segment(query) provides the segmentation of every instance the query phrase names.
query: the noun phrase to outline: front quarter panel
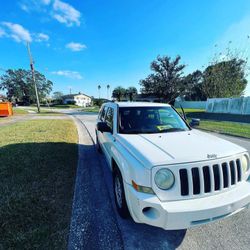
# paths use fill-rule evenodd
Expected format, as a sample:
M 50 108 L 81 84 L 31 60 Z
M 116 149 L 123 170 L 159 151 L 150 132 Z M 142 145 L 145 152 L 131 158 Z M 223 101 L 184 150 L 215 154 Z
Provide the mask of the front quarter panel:
M 111 150 L 112 154 L 112 156 L 114 160 L 118 166 L 122 174 L 123 178 L 125 182 L 131 185 L 132 183 L 132 179 L 137 184 L 142 186 L 151 187 L 151 170 L 147 169 L 134 157 L 117 141 L 115 140 Z

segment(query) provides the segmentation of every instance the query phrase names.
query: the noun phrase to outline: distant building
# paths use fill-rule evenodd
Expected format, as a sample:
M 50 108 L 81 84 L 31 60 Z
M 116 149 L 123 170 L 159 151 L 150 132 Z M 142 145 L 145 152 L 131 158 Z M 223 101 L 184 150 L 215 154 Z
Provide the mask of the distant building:
M 71 94 L 62 96 L 63 104 L 74 104 L 78 106 L 84 107 L 91 106 L 92 104 L 92 98 L 89 96 L 85 94 L 79 92 L 78 94 Z
M 5 96 L 1 94 L 0 95 L 0 102 L 2 102 L 6 101 L 6 96 Z

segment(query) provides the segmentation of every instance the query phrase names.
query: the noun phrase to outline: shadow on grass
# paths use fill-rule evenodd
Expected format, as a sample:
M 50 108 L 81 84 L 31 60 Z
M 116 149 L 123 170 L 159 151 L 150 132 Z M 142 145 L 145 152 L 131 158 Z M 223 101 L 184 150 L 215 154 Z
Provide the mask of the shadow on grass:
M 67 240 L 70 222 L 72 201 L 74 189 L 74 183 L 77 163 L 78 149 L 77 144 L 61 143 L 25 143 L 8 145 L 0 148 L 0 191 L 1 195 L 0 204 L 0 249 L 37 249 L 65 249 L 67 245 Z

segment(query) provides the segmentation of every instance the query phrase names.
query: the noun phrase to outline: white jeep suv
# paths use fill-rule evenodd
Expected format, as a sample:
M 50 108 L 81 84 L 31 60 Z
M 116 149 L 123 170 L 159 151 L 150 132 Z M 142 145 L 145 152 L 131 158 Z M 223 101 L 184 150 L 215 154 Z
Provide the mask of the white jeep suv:
M 106 103 L 101 107 L 96 126 L 97 148 L 104 153 L 113 175 L 113 182 L 115 201 L 120 216 L 124 218 L 130 214 L 135 222 L 148 224 L 166 229 L 183 229 L 207 223 L 232 215 L 250 206 L 250 166 L 249 155 L 246 149 L 224 140 L 200 131 L 191 128 L 187 123 L 170 105 L 164 104 L 131 102 L 119 103 Z

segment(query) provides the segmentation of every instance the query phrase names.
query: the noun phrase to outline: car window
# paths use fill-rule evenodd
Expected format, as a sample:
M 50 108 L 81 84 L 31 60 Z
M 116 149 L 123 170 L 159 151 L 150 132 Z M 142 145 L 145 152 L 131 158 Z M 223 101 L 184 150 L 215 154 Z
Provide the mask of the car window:
M 111 129 L 113 132 L 113 120 L 114 112 L 113 108 L 109 108 L 107 112 L 105 120 L 107 124 Z
M 100 113 L 99 118 L 101 121 L 104 121 L 106 112 L 107 112 L 108 107 L 106 106 L 104 106 Z
M 177 132 L 189 130 L 189 129 L 185 123 L 180 117 L 175 110 L 170 107 L 125 107 L 119 109 L 119 133 L 129 134 L 148 133 L 160 133 Z

